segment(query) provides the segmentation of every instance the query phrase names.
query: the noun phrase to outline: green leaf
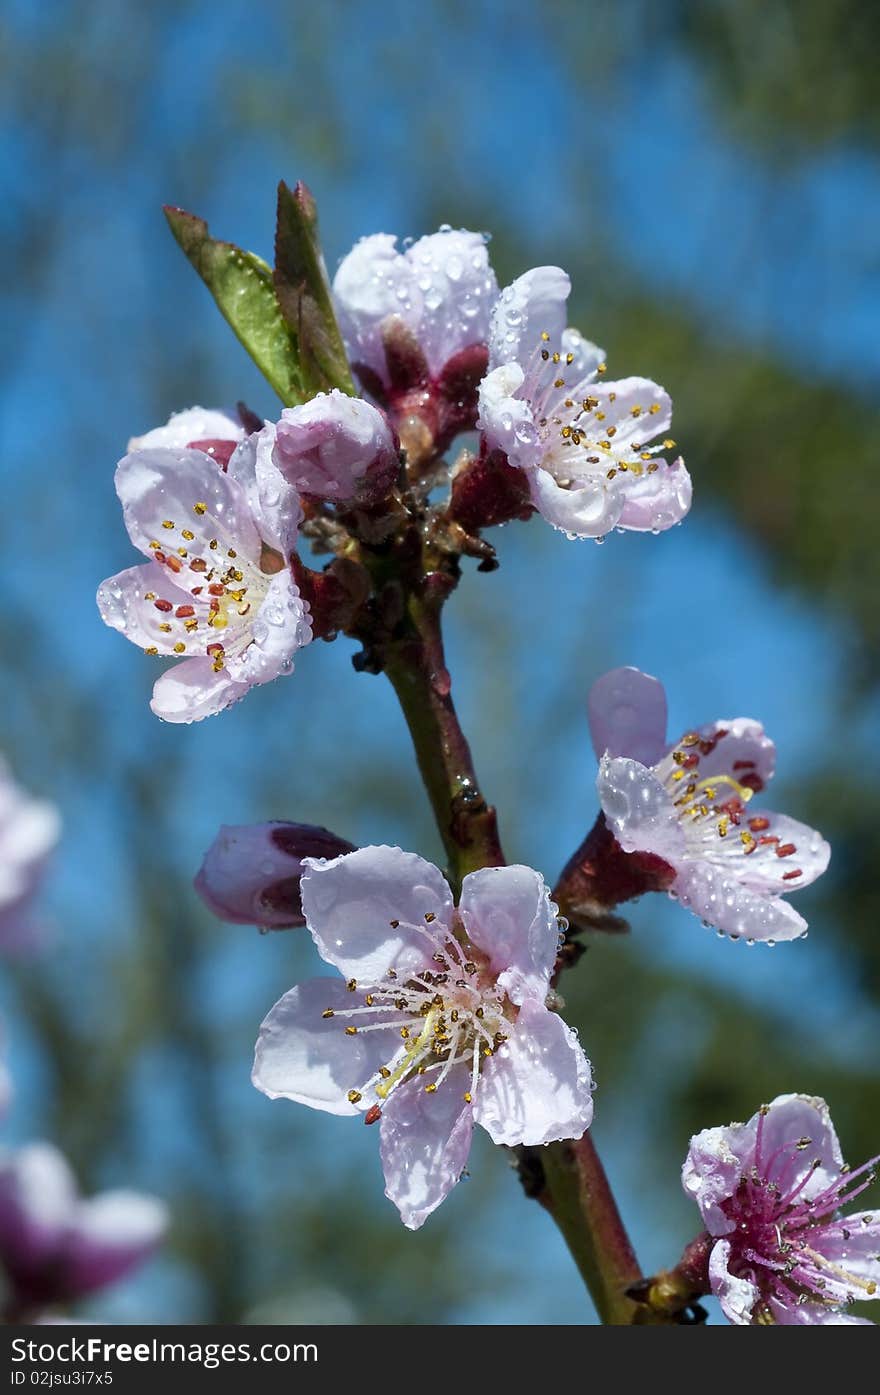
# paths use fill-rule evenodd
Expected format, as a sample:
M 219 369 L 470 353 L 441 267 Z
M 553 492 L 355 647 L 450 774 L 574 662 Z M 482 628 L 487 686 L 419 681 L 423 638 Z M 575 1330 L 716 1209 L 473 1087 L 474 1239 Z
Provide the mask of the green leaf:
M 274 288 L 271 268 L 262 259 L 231 244 L 211 238 L 206 221 L 178 208 L 165 206 L 165 215 L 179 245 L 212 294 L 220 310 L 240 341 L 285 405 L 292 406 L 305 400 L 301 379 L 296 340 L 282 311 Z
M 298 347 L 301 382 L 308 396 L 335 388 L 354 396 L 356 391 L 336 318 L 319 240 L 315 200 L 304 184 L 298 183 L 292 192 L 282 180 L 278 188 L 274 283 L 279 306 Z

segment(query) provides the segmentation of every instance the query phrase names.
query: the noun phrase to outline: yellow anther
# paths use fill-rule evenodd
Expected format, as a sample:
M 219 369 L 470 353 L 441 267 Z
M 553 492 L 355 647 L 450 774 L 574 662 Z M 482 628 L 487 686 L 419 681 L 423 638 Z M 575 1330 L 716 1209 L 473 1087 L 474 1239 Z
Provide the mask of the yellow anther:
M 348 1091 L 347 1096 L 348 1101 L 353 1104 L 358 1103 L 362 1098 L 362 1093 L 354 1089 L 353 1089 Z
M 163 520 L 162 527 L 167 530 L 172 530 L 175 526 L 172 520 Z
M 196 502 L 193 506 L 193 511 L 198 515 L 204 515 L 207 510 L 207 503 L 203 502 Z
M 180 654 L 185 652 L 185 646 L 184 642 L 179 641 L 174 644 L 173 648 L 175 653 Z

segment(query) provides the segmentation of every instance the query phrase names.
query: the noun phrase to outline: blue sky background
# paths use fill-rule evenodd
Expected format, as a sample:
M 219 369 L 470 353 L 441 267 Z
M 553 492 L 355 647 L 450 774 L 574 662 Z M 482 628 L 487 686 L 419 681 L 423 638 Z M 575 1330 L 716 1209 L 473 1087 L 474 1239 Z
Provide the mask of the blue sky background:
M 879 370 L 880 260 L 870 233 L 880 215 L 880 172 L 865 152 L 838 146 L 807 159 L 762 158 L 725 127 L 698 64 L 676 45 L 640 43 L 637 6 L 616 6 L 617 60 L 593 50 L 569 65 L 551 7 L 474 5 L 372 6 L 219 3 L 145 7 L 102 3 L 9 6 L 4 26 L 20 59 L 18 105 L 8 98 L 0 147 L 8 284 L 0 393 L 5 529 L 6 695 L 0 740 L 23 783 L 60 803 L 66 830 L 45 896 L 58 930 L 52 951 L 24 974 L 48 973 L 71 1019 L 99 1053 L 117 1040 L 128 962 L 138 962 L 144 849 L 130 835 L 140 818 L 152 872 L 186 888 L 219 824 L 281 816 L 327 824 L 357 842 L 388 841 L 438 854 L 393 696 L 382 679 L 353 673 L 348 640 L 305 650 L 293 677 L 253 693 L 233 711 L 192 728 L 161 727 L 146 706 L 157 668 L 98 620 L 93 594 L 101 578 L 134 561 L 112 488 L 112 470 L 127 440 L 200 397 L 206 405 L 244 399 L 268 415 L 274 403 L 167 234 L 159 205 L 176 202 L 207 217 L 214 232 L 268 255 L 277 178 L 306 179 L 318 198 L 330 268 L 361 234 L 382 230 L 418 236 L 449 185 L 452 221 L 473 189 L 531 261 L 555 261 L 595 224 L 636 285 L 685 308 L 723 338 L 766 347 L 801 373 L 870 391 Z M 507 853 L 554 876 L 595 816 L 594 766 L 583 709 L 588 684 L 608 666 L 631 662 L 664 679 L 673 733 L 715 716 L 758 716 L 779 745 L 773 805 L 828 761 L 854 641 L 845 621 L 771 578 L 767 558 L 700 491 L 700 461 L 688 455 L 688 422 L 675 423 L 695 481 L 695 509 L 685 525 L 661 537 L 612 536 L 603 547 L 568 543 L 536 522 L 499 533 L 500 571 L 466 576 L 448 611 L 449 670 L 484 788 L 500 811 Z M 250 1045 L 265 1009 L 315 961 L 303 939 L 214 925 L 193 901 L 185 909 L 207 939 L 187 991 L 187 1012 L 211 1041 L 214 1101 L 235 1137 L 231 1167 L 244 1217 L 314 1163 L 326 1176 L 323 1204 L 330 1205 L 339 1154 L 363 1169 L 363 1198 L 381 1228 L 399 1224 L 382 1193 L 372 1132 L 310 1114 L 288 1120 L 249 1086 Z M 632 909 L 639 952 L 673 975 L 679 968 L 742 1001 L 766 1004 L 781 1033 L 828 1033 L 828 1050 L 857 1069 L 876 1044 L 877 1016 L 825 924 L 814 922 L 807 942 L 768 951 L 719 941 L 679 908 L 658 899 Z M 587 1312 L 569 1258 L 543 1212 L 520 1197 L 499 1153 L 480 1147 L 472 1171 L 492 1180 L 475 1208 L 461 1186 L 432 1224 L 447 1226 L 461 1252 L 460 1322 L 582 1322 Z M 209 1175 L 181 1046 L 160 1038 L 143 1048 L 126 1077 L 127 1140 L 100 1160 L 100 1180 L 166 1190 L 168 1177 Z M 647 1271 L 668 1262 L 695 1226 L 669 1174 L 663 1204 L 643 1181 L 662 1113 L 645 1089 L 604 1078 L 599 1062 L 596 1133 Z M 43 1133 L 54 1117 L 46 1052 L 11 979 L 1 993 L 17 1099 L 4 1131 L 11 1142 Z M 108 1320 L 195 1321 L 205 1312 L 204 1280 L 168 1256 L 92 1304 Z M 360 1314 L 352 1260 L 341 1284 L 288 1275 L 284 1315 L 356 1321 Z M 685 1071 L 702 1026 L 657 1018 L 636 1025 L 659 1072 Z M 847 747 L 875 763 L 876 703 L 866 702 L 850 718 Z M 146 830 L 131 772 L 169 784 Z M 600 266 L 587 248 L 583 266 L 567 263 L 585 306 Z M 467 1267 L 489 1263 L 500 1277 L 470 1299 Z M 649 374 L 677 394 L 660 361 L 611 366 Z M 581 328 L 602 343 L 614 326 L 584 321 Z M 279 1298 L 266 1276 L 255 1311 Z M 772 468 L 773 440 L 755 441 Z M 48 93 L 27 84 L 42 71 Z M 591 1023 L 578 1022 L 588 1053 Z

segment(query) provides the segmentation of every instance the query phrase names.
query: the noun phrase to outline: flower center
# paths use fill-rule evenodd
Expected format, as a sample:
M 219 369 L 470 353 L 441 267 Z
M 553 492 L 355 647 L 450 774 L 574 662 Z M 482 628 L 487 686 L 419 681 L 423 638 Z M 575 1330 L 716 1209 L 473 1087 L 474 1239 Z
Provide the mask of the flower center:
M 326 1009 L 322 1016 L 346 1019 L 345 1033 L 351 1037 L 371 1032 L 394 1032 L 399 1039 L 383 1065 L 366 1081 L 347 1092 L 350 1103 L 359 1103 L 368 1091 L 383 1103 L 403 1082 L 425 1076 L 425 1093 L 434 1094 L 444 1083 L 455 1066 L 466 1065 L 470 1073 L 470 1084 L 462 1098 L 471 1104 L 482 1065 L 507 1038 L 515 1009 L 486 970 L 485 963 L 458 926 L 459 939 L 430 913 L 425 916 L 426 926 L 393 920 L 390 928 L 413 930 L 428 940 L 433 968 L 422 968 L 403 981 L 392 967 L 381 980 L 366 987 L 351 978 L 346 985 L 352 994 L 363 994 L 362 1003 L 349 1009 Z M 375 1104 L 366 1112 L 366 1123 L 379 1119 L 382 1106 Z
M 570 372 L 576 357 L 574 353 L 552 348 L 550 335 L 544 331 L 528 365 L 520 395 L 530 401 L 544 447 L 541 465 L 550 472 L 561 487 L 570 487 L 577 479 L 603 473 L 609 481 L 626 472 L 636 478 L 656 472 L 660 467 L 653 457 L 661 451 L 674 449 L 675 441 L 668 439 L 652 447 L 638 446 L 623 433 L 618 441 L 620 409 L 616 407 L 617 393 L 613 391 L 597 396 L 584 391 L 595 378 L 607 372 L 604 362 L 584 378 Z M 646 406 L 635 403 L 627 409 L 632 420 L 656 415 L 661 410 L 657 402 Z
M 235 539 L 221 520 L 211 515 L 208 504 L 197 500 L 191 507 L 200 532 L 169 517 L 161 522 L 166 537 L 149 542 L 154 562 L 168 569 L 177 589 L 188 590 L 193 601 L 183 604 L 151 591 L 143 595 L 163 616 L 158 629 L 169 636 L 178 635 L 172 650 L 177 655 L 203 653 L 212 659 L 215 672 L 222 670 L 228 659 L 237 657 L 252 643 L 253 620 L 266 596 L 271 575 L 283 567 L 283 559 L 264 544 L 259 564 L 238 552 Z M 159 653 L 155 645 L 144 650 L 148 654 Z
M 765 1157 L 763 1134 L 766 1106 L 759 1116 L 755 1148 L 755 1162 L 750 1172 L 740 1178 L 738 1190 L 724 1208 L 737 1227 L 731 1235 L 731 1270 L 758 1285 L 764 1301 L 755 1319 L 765 1322 L 774 1320 L 766 1301 L 773 1299 L 787 1307 L 816 1303 L 832 1307 L 876 1294 L 876 1284 L 857 1275 L 845 1267 L 846 1245 L 852 1233 L 837 1211 L 872 1183 L 874 1159 L 852 1173 L 845 1167 L 835 1181 L 817 1192 L 808 1185 L 823 1161 L 815 1157 L 808 1166 L 792 1166 L 814 1141 L 808 1137 L 788 1140 Z

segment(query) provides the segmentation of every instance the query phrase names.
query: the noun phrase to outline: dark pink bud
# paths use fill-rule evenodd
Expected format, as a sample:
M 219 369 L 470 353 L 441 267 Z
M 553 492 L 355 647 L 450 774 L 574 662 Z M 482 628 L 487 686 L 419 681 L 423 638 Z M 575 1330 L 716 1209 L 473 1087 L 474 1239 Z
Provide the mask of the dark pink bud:
M 396 481 L 399 470 L 398 442 L 383 413 L 367 402 L 334 389 L 329 393 L 321 393 L 299 406 L 284 411 L 277 425 L 273 459 L 280 472 L 300 494 L 343 505 L 377 503 L 384 499 Z
M 355 846 L 322 827 L 277 821 L 247 826 L 223 826 L 206 854 L 201 868 L 194 881 L 195 888 L 211 911 L 221 919 L 231 923 L 256 925 L 264 929 L 285 929 L 304 925 L 299 886 L 303 859 L 307 857 L 333 858 L 355 850 Z
M 484 528 L 515 519 L 528 519 L 534 511 L 530 498 L 527 478 L 522 471 L 510 465 L 501 451 L 482 451 L 478 457 L 469 459 L 453 478 L 450 514 L 468 533 L 475 534 Z

